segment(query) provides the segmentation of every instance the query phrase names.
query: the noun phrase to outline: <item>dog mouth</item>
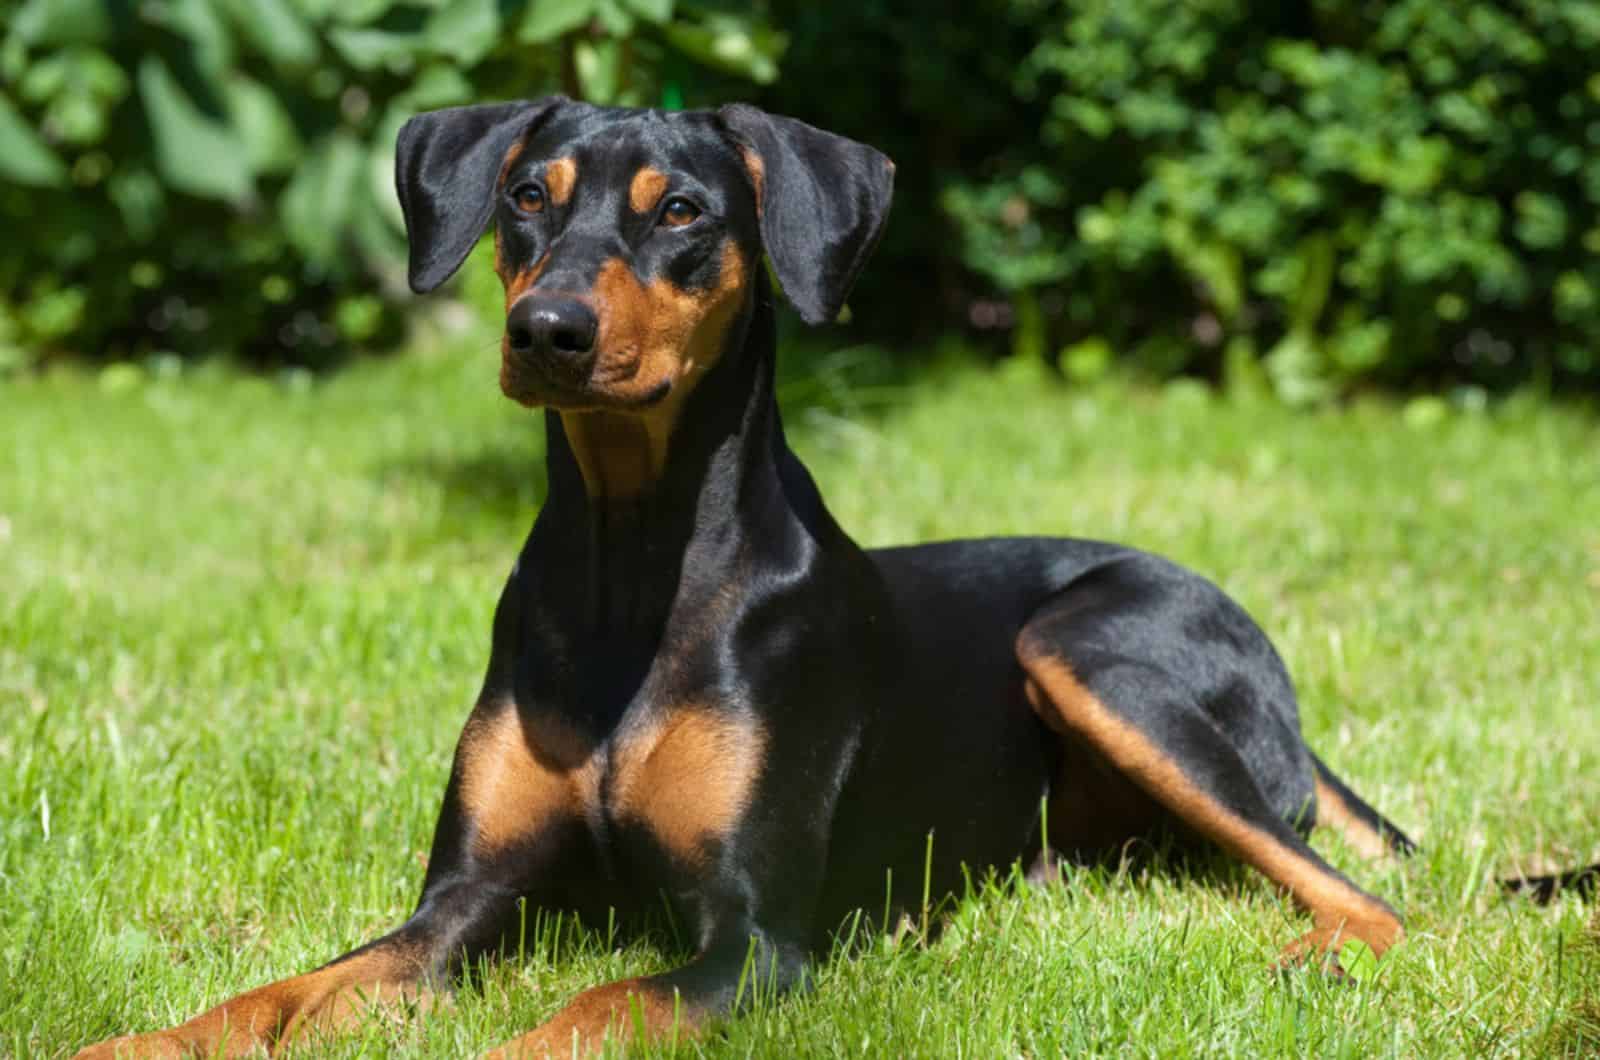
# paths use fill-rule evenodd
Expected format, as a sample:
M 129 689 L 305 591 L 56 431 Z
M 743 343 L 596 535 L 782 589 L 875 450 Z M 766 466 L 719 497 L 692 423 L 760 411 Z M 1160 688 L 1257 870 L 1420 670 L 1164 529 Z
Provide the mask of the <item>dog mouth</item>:
M 601 363 L 582 375 L 567 371 L 542 359 L 526 359 L 507 353 L 502 357 L 500 380 L 502 393 L 526 407 L 546 407 L 566 411 L 644 411 L 662 402 L 674 386 L 670 379 L 661 379 L 647 385 L 639 385 L 637 361 L 631 361 L 624 367 L 609 369 Z

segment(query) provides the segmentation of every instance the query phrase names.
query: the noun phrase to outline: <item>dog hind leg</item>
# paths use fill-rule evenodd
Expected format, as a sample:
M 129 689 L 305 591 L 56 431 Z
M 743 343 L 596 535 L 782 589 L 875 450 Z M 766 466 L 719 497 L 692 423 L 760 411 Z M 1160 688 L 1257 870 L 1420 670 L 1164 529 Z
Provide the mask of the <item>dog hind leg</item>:
M 1090 745 L 1181 822 L 1240 858 L 1287 890 L 1313 917 L 1313 929 L 1284 950 L 1285 963 L 1337 952 L 1343 941 L 1357 937 L 1379 954 L 1404 937 L 1399 916 L 1382 900 L 1365 892 L 1325 862 L 1268 803 L 1240 754 L 1182 684 L 1158 666 L 1131 659 L 1113 648 L 1096 648 L 1096 636 L 1104 636 L 1104 617 L 1065 608 L 1054 616 L 1048 607 L 1021 631 L 1017 647 L 1031 702 L 1048 725 Z

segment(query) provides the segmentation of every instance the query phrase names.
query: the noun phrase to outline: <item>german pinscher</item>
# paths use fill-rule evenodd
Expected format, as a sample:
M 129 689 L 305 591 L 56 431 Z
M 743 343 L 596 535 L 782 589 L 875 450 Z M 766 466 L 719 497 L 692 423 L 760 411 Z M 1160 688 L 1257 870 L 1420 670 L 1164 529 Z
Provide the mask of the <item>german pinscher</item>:
M 615 1039 L 689 1033 L 738 1007 L 747 970 L 785 989 L 855 910 L 909 911 L 962 886 L 964 874 L 1036 859 L 1097 857 L 1160 831 L 1222 847 L 1278 884 L 1311 914 L 1311 929 L 1286 949 L 1286 961 L 1331 958 L 1351 938 L 1381 953 L 1403 937 L 1397 912 L 1331 867 L 1305 841 L 1312 825 L 1332 825 L 1362 852 L 1409 851 L 1411 842 L 1341 782 L 1302 742 L 1292 684 L 1268 639 L 1240 607 L 1202 577 L 1134 549 L 1070 538 L 1003 538 L 863 551 L 837 525 L 786 439 L 774 395 L 775 306 L 767 259 L 786 298 L 808 324 L 834 321 L 886 223 L 894 166 L 875 149 L 745 105 L 685 113 L 601 108 L 549 98 L 435 111 L 409 120 L 398 137 L 397 185 L 410 239 L 410 285 L 421 293 L 444 283 L 491 224 L 506 310 L 499 385 L 517 403 L 545 408 L 549 493 L 495 610 L 488 675 L 458 743 L 416 912 L 395 931 L 314 971 L 245 993 L 173 1029 L 102 1043 L 81 1056 L 234 1055 L 356 1020 L 365 1002 L 447 982 L 466 960 L 497 950 L 532 910 L 572 911 L 593 922 L 670 907 L 697 952 L 681 969 L 591 988 L 496 1056 L 567 1055 Z

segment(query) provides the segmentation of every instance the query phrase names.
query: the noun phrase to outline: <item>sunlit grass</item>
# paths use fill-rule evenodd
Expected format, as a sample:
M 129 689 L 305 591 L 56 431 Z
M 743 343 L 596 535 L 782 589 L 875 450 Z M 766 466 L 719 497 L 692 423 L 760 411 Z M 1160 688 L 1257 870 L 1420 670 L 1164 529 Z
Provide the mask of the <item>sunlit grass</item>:
M 818 967 L 811 992 L 757 1010 L 686 1052 L 720 1055 L 1470 1055 L 1592 1052 L 1600 1042 L 1600 958 L 1576 900 L 1543 910 L 1500 899 L 1491 878 L 1510 869 L 1596 859 L 1600 838 L 1600 428 L 1593 417 L 1521 399 L 1433 422 L 1377 401 L 1314 414 L 1219 400 L 1191 387 L 1072 389 L 1022 370 L 935 369 L 914 385 L 839 388 L 866 381 L 847 353 L 792 375 L 790 433 L 842 522 L 868 544 L 986 533 L 1049 532 L 1124 540 L 1175 557 L 1227 586 L 1275 637 L 1300 685 L 1307 738 L 1353 785 L 1424 843 L 1409 865 L 1365 865 L 1333 841 L 1320 841 L 1336 863 L 1402 907 L 1412 936 L 1359 987 L 1267 972 L 1278 948 L 1304 923 L 1261 879 L 1241 870 L 1079 871 L 1051 890 L 980 884 L 936 941 L 873 939 Z M 248 986 L 317 965 L 404 918 L 413 899 L 454 739 L 483 671 L 491 606 L 543 493 L 538 420 L 497 396 L 492 349 L 482 347 L 363 364 L 326 381 L 248 379 L 217 369 L 166 381 L 67 375 L 0 388 L 0 1054 L 57 1055 L 103 1035 L 173 1023 Z M 518 961 L 493 965 L 430 1019 L 374 1021 L 367 1033 L 315 1048 L 331 1055 L 467 1055 L 535 1024 L 582 986 L 664 967 L 670 953 L 543 925 Z

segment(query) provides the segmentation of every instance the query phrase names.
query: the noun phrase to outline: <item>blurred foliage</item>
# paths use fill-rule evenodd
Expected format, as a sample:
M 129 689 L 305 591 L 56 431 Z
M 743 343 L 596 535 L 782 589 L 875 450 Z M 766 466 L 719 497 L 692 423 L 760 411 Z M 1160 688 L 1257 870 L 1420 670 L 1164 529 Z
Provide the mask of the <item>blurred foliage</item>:
M 757 6 L 653 0 L 24 0 L 0 45 L 0 219 L 23 236 L 0 251 L 0 360 L 55 347 L 102 354 L 233 349 L 260 360 L 321 364 L 341 349 L 394 337 L 401 244 L 389 173 L 394 129 L 416 109 L 562 90 L 597 101 L 680 107 L 744 97 L 882 147 L 899 161 L 895 220 L 852 306 L 858 334 L 916 345 L 952 325 L 1086 381 L 1127 355 L 1156 374 L 1196 373 L 1297 401 L 1317 401 L 1362 385 L 1600 381 L 1600 81 L 1600 0 L 1409 0 L 1270 4 L 1245 0 L 868 0 L 848 5 L 769 0 Z
M 392 186 L 393 141 L 400 124 L 415 111 L 471 101 L 534 96 L 558 90 L 600 102 L 675 106 L 713 100 L 775 77 L 785 39 L 756 15 L 667 0 L 26 0 L 7 14 L 0 57 L 0 222 L 16 234 L 0 252 L 0 370 L 60 350 L 106 356 L 233 351 L 260 363 L 326 364 L 348 349 L 395 339 L 403 283 L 404 238 Z
M 1157 370 L 1259 374 L 1286 400 L 1313 402 L 1363 381 L 1504 383 L 1540 377 L 1600 382 L 1600 83 L 1592 61 L 1600 46 L 1600 5 L 1586 0 L 1438 3 L 1433 0 L 1293 3 L 1032 0 L 1007 7 L 1026 16 L 1037 35 L 1008 78 L 1019 112 L 1002 149 L 941 189 L 940 204 L 959 232 L 964 262 L 1020 304 L 1040 303 L 1056 343 L 1071 345 L 1094 335 L 1136 352 Z

